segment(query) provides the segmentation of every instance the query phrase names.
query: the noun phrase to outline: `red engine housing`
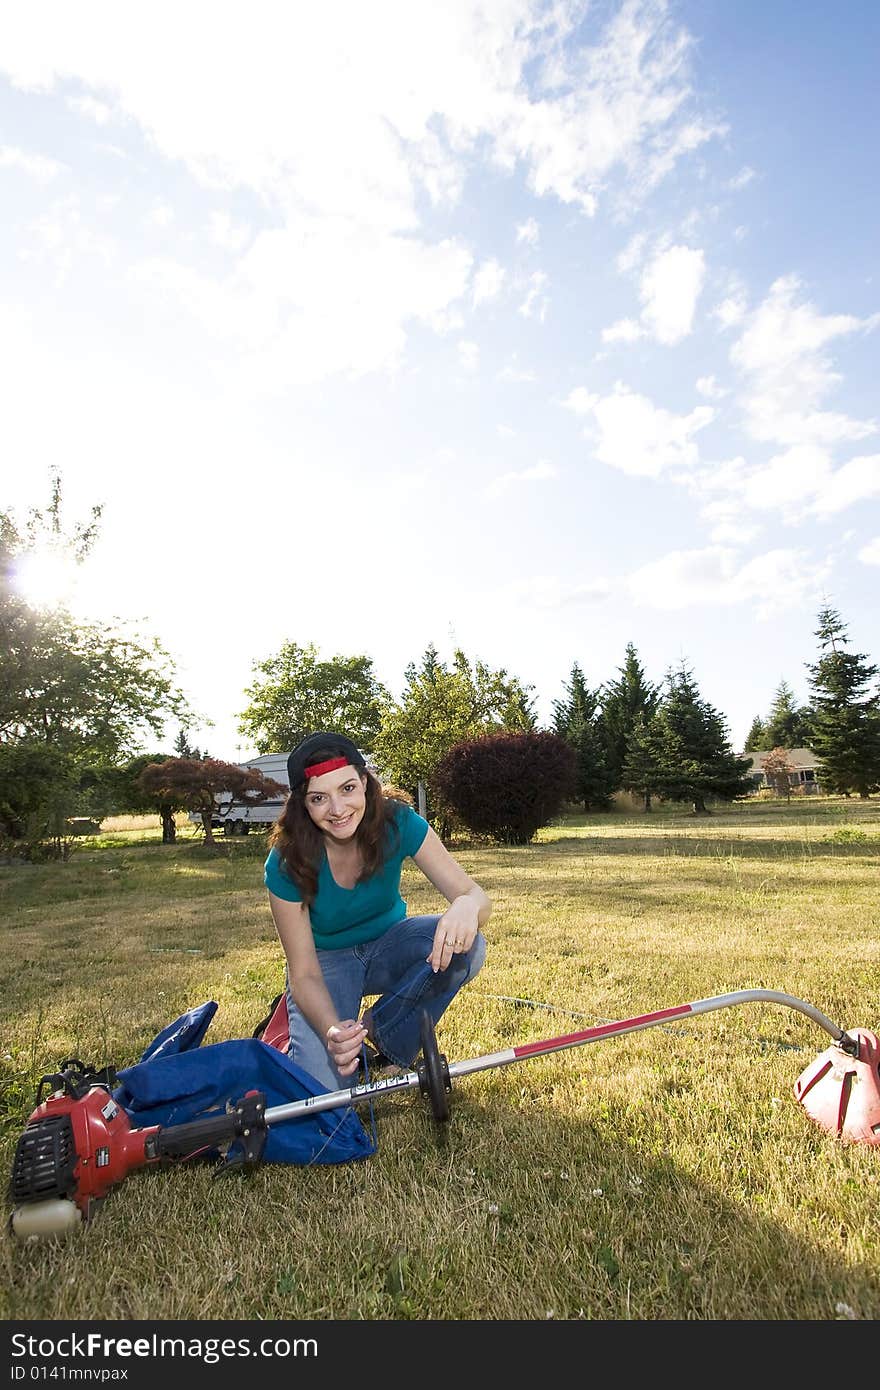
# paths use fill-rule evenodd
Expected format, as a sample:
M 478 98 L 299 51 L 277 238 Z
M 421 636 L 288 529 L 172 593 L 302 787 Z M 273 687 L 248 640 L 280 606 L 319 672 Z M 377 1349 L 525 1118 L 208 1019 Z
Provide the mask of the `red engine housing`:
M 91 1201 L 102 1198 L 131 1171 L 151 1161 L 146 1147 L 160 1127 L 133 1129 L 128 1116 L 104 1086 L 94 1085 L 81 1095 L 73 1095 L 64 1090 L 53 1093 L 33 1110 L 19 1144 L 13 1171 L 13 1192 L 18 1200 L 32 1201 L 53 1197 L 71 1198 L 87 1218 Z

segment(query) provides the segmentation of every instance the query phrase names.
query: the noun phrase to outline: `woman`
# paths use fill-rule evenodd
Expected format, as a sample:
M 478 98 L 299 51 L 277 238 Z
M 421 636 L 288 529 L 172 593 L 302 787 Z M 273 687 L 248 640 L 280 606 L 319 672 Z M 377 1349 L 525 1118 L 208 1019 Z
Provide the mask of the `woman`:
M 410 1069 L 419 1050 L 421 1013 L 427 1009 L 435 1024 L 458 991 L 480 971 L 487 947 L 481 931 L 492 911 L 489 898 L 452 857 L 428 823 L 403 802 L 386 797 L 357 747 L 347 737 L 320 731 L 304 739 L 288 757 L 289 798 L 271 834 L 264 875 L 274 922 L 286 957 L 286 985 L 291 1059 L 331 1090 L 342 1088 L 358 1067 L 361 1054 L 371 1045 L 374 1066 L 383 1060 Z M 408 918 L 400 893 L 401 865 L 410 856 L 449 905 L 443 914 Z M 381 996 L 359 1019 L 363 997 Z

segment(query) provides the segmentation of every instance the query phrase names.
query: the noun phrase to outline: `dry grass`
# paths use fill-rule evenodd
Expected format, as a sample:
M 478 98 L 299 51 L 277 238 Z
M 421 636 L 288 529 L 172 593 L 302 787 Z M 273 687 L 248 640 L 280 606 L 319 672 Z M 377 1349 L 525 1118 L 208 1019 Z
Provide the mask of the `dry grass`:
M 775 1005 L 752 1004 L 462 1077 L 455 1082 L 450 1123 L 439 1129 L 414 1091 L 387 1097 L 361 1118 L 378 1133 L 379 1151 L 366 1162 L 337 1167 L 263 1166 L 247 1180 L 217 1182 L 205 1167 L 134 1172 L 111 1194 L 98 1218 L 58 1243 L 0 1242 L 0 1316 L 15 1318 L 197 1319 L 872 1319 L 880 1315 L 880 1148 L 842 1144 L 816 1127 L 792 1096 L 797 1075 L 830 1040 L 809 1018 Z M 460 844 L 456 853 L 494 898 L 488 964 L 441 1021 L 439 1044 L 452 1062 L 738 988 L 774 988 L 808 1001 L 843 1026 L 878 1028 L 880 803 L 816 801 L 751 803 L 698 821 L 673 811 L 568 818 L 522 849 Z M 249 1035 L 281 983 L 281 962 L 261 884 L 262 837 L 222 845 L 215 855 L 191 839 L 164 848 L 146 836 L 131 845 L 85 844 L 67 865 L 0 869 L 4 909 L 2 987 L 4 1124 L 0 1158 L 8 1170 L 40 1076 L 71 1055 L 125 1066 L 176 1015 L 210 997 L 220 1005 L 207 1041 Z M 416 871 L 406 871 L 410 911 L 432 910 L 437 899 Z

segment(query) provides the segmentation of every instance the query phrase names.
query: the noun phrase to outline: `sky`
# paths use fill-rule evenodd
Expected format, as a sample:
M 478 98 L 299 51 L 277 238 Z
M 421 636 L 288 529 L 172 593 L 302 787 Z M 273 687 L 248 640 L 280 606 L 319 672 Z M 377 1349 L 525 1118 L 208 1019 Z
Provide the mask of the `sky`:
M 736 751 L 783 681 L 805 703 L 820 606 L 840 611 L 854 649 L 880 661 L 880 514 L 878 146 L 880 9 L 875 0 L 629 0 L 625 3 L 426 0 L 121 5 L 97 1 L 6 6 L 0 14 L 0 506 L 20 516 L 49 502 L 51 467 L 60 470 L 68 524 L 103 506 L 100 539 L 79 571 L 35 565 L 22 582 L 33 601 L 64 600 L 80 618 L 119 623 L 162 642 L 199 717 L 189 740 L 236 762 L 254 753 L 236 727 L 255 668 L 288 641 L 316 645 L 322 659 L 365 652 L 392 696 L 431 642 L 448 661 L 456 647 L 533 687 L 539 720 L 547 725 L 575 661 L 592 687 L 616 677 L 632 642 L 650 681 L 685 662 L 706 699 L 724 715 Z

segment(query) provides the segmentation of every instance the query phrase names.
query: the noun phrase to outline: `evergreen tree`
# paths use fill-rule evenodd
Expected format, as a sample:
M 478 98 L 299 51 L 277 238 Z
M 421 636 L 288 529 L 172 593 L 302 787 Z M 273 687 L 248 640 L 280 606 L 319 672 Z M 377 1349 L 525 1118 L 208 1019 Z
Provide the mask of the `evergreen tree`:
M 731 750 L 725 718 L 702 698 L 692 672 L 682 663 L 678 670 L 667 673 L 667 692 L 661 701 L 652 722 L 652 735 L 659 753 L 657 773 L 659 794 L 671 800 L 692 802 L 694 814 L 708 814 L 705 797 L 732 800 L 751 791 L 750 759 L 737 757 Z
M 880 695 L 874 687 L 879 667 L 869 663 L 865 654 L 847 651 L 847 629 L 836 611 L 826 606 L 819 613 L 817 631 L 821 653 L 819 661 L 809 667 L 811 688 L 815 691 L 811 712 L 812 737 L 811 746 L 822 762 L 821 781 L 827 789 L 848 795 L 855 790 L 863 799 L 880 788 Z
M 643 712 L 636 717 L 628 739 L 626 754 L 621 772 L 621 787 L 643 797 L 643 808 L 646 813 L 652 811 L 652 796 L 658 793 L 667 780 L 664 771 L 664 764 L 659 729 L 654 716 L 647 717 Z
M 752 752 L 763 751 L 768 747 L 766 726 L 759 716 L 755 716 L 750 727 L 744 746 L 744 752 Z
M 575 661 L 565 688 L 565 698 L 553 702 L 555 733 L 569 744 L 576 754 L 575 795 L 582 802 L 585 811 L 609 809 L 614 782 L 608 768 L 606 734 L 599 701 L 599 693 L 588 688 L 583 672 Z
M 647 681 L 634 644 L 630 642 L 626 645 L 624 666 L 618 668 L 619 678 L 606 684 L 601 691 L 602 709 L 607 745 L 607 761 L 612 790 L 623 786 L 623 770 L 627 757 L 629 745 L 637 720 L 641 717 L 643 722 L 649 722 L 657 705 L 660 693 L 654 685 Z
M 782 680 L 776 690 L 770 712 L 764 728 L 764 735 L 767 741 L 762 747 L 773 749 L 780 748 L 788 749 L 807 746 L 809 738 L 809 725 L 808 712 L 797 704 L 794 694 L 786 681 Z

